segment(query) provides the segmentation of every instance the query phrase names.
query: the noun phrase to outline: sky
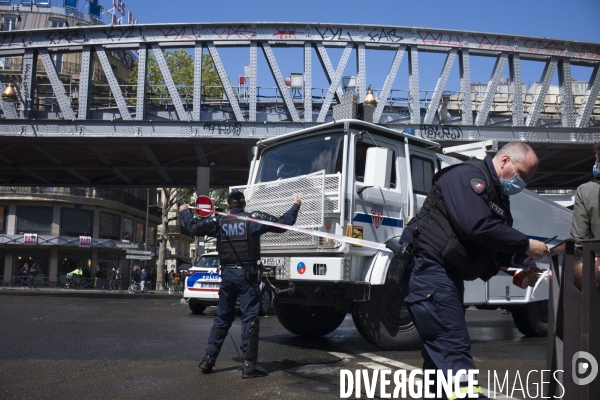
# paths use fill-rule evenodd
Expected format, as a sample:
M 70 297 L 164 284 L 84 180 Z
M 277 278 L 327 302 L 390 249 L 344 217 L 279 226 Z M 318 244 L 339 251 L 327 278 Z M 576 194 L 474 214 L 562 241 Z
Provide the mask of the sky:
M 252 0 L 244 1 L 222 0 L 217 1 L 191 0 L 125 0 L 126 9 L 131 12 L 140 23 L 201 22 L 307 22 L 365 24 L 372 24 L 434 28 L 532 36 L 600 43 L 600 0 L 455 0 L 451 1 L 431 0 L 396 1 L 373 0 L 308 0 L 294 1 Z M 367 81 L 375 87 L 382 87 L 393 58 L 393 52 L 376 51 L 372 57 L 367 50 Z M 444 55 L 423 54 L 419 59 L 422 90 L 434 89 L 444 61 Z M 276 49 L 275 53 L 284 77 L 293 72 L 302 72 L 302 49 Z M 237 76 L 241 74 L 248 58 L 247 51 L 224 49 L 221 54 L 227 72 L 233 82 L 237 82 Z M 472 57 L 472 82 L 488 82 L 495 60 L 485 57 Z M 543 63 L 523 62 L 523 81 L 529 86 L 541 77 Z M 265 62 L 259 51 L 259 86 L 275 85 Z M 407 57 L 403 58 L 394 88 L 407 88 Z M 313 86 L 327 86 L 317 58 L 313 56 Z M 574 78 L 580 80 L 589 80 L 591 69 L 584 67 L 573 67 L 572 73 Z M 446 88 L 458 90 L 458 63 L 455 63 Z M 329 50 L 332 62 L 336 67 L 342 50 Z M 343 75 L 355 75 L 355 62 L 349 61 Z M 112 8 L 112 0 L 99 0 L 105 8 Z M 556 73 L 552 84 L 557 84 Z M 508 66 L 504 74 L 508 76 Z

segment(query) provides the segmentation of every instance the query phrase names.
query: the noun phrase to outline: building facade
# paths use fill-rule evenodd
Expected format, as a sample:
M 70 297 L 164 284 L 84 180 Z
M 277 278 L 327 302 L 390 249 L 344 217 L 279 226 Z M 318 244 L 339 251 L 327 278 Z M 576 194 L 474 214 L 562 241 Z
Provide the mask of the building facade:
M 0 277 L 5 285 L 19 285 L 22 280 L 20 272 L 26 262 L 30 266 L 34 265 L 39 270 L 34 283 L 51 287 L 60 286 L 66 281 L 66 274 L 81 267 L 85 275 L 94 276 L 96 265 L 100 267 L 101 279 L 107 279 L 113 266 L 120 268 L 122 277 L 127 278 L 132 268 L 148 264 L 153 270 L 155 261 L 128 260 L 123 243 L 129 243 L 143 249 L 155 250 L 157 226 L 160 220 L 156 210 L 149 209 L 147 231 L 146 226 L 147 198 L 149 191 L 143 188 L 118 189 L 74 187 L 0 187 L 0 270 L 4 270 Z M 156 193 L 152 191 L 151 196 L 156 200 Z

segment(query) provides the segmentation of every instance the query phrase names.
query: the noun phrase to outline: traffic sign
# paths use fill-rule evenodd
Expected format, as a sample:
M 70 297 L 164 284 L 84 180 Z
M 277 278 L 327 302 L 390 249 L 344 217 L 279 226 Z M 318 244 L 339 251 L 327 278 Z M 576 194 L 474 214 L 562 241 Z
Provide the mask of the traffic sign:
M 133 254 L 127 254 L 126 257 L 126 259 L 146 260 L 150 260 L 154 257 L 150 256 Z
M 138 244 L 128 244 L 118 243 L 117 242 L 116 247 L 124 249 L 135 249 L 139 248 Z
M 148 255 L 148 256 L 152 255 L 152 253 L 151 251 L 135 250 L 126 250 L 126 254 L 133 254 L 144 255 Z
M 214 210 L 214 206 L 212 200 L 207 196 L 202 195 L 197 197 L 195 203 L 195 209 L 200 217 L 207 217 L 212 214 Z

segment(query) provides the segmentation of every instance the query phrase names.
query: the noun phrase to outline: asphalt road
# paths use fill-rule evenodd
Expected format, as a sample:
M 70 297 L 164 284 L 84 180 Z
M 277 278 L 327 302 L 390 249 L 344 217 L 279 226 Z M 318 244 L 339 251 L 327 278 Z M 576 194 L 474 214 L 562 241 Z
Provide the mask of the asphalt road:
M 180 296 L 107 295 L 31 294 L 4 291 L 0 293 L 0 399 L 256 399 L 319 399 L 340 398 L 340 370 L 391 368 L 396 371 L 403 364 L 418 367 L 422 365 L 421 351 L 385 352 L 367 343 L 357 332 L 349 315 L 338 329 L 328 336 L 317 339 L 306 339 L 295 336 L 283 329 L 273 314 L 262 319 L 259 363 L 271 373 L 268 378 L 241 380 L 240 360 L 230 337 L 226 341 L 213 374 L 201 375 L 197 365 L 202 356 L 216 309 L 210 306 L 203 315 L 191 314 L 186 304 L 180 304 Z M 472 354 L 480 371 L 480 383 L 487 388 L 488 370 L 495 370 L 499 376 L 509 371 L 511 387 L 518 371 L 525 387 L 525 377 L 530 370 L 543 370 L 546 364 L 546 338 L 524 338 L 513 325 L 511 316 L 498 311 L 467 310 L 467 318 L 473 346 Z M 239 346 L 240 324 L 237 318 L 230 332 Z M 532 377 L 529 387 L 532 398 L 539 378 Z M 518 389 L 513 395 L 517 398 L 529 398 Z

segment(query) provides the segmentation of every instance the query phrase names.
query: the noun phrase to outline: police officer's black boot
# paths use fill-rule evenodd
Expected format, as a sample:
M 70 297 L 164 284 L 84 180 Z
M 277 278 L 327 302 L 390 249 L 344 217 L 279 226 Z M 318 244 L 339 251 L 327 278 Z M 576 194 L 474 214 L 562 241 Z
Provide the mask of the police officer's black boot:
M 205 374 L 211 373 L 214 366 L 215 366 L 216 360 L 216 356 L 213 356 L 205 355 L 201 361 L 199 365 L 199 367 L 202 373 Z
M 247 378 L 263 377 L 268 375 L 268 372 L 263 368 L 256 364 L 258 356 L 259 328 L 259 318 L 254 316 L 254 319 L 250 321 L 250 329 L 243 336 L 243 338 L 248 338 L 248 347 L 245 356 L 245 360 L 242 369 L 242 378 L 246 379 Z

